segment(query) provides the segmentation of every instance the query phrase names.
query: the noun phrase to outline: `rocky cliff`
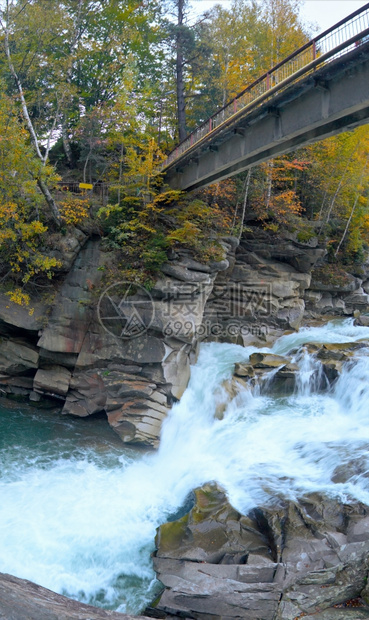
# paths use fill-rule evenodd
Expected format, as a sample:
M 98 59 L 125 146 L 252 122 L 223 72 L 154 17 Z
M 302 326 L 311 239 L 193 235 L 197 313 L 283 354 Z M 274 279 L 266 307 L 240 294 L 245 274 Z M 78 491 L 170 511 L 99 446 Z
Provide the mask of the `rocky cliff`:
M 230 265 L 227 260 L 205 265 L 198 263 L 185 251 L 175 253 L 165 266 L 149 294 L 138 286 L 133 295 L 124 283 L 115 283 L 104 292 L 102 265 L 105 256 L 100 252 L 98 239 L 91 239 L 75 252 L 75 259 L 68 273 L 56 290 L 52 302 L 32 301 L 33 315 L 28 309 L 13 305 L 5 294 L 0 295 L 0 388 L 2 393 L 37 401 L 44 397 L 60 400 L 63 414 L 85 417 L 105 410 L 109 423 L 125 442 L 142 443 L 146 445 L 157 445 L 162 421 L 172 403 L 180 398 L 188 383 L 191 361 L 196 357 L 197 333 L 201 325 L 205 306 L 217 274 Z M 130 332 L 126 323 L 136 317 L 141 322 Z M 224 241 L 224 253 L 231 251 L 231 245 Z M 103 291 L 101 295 L 96 293 L 98 286 Z

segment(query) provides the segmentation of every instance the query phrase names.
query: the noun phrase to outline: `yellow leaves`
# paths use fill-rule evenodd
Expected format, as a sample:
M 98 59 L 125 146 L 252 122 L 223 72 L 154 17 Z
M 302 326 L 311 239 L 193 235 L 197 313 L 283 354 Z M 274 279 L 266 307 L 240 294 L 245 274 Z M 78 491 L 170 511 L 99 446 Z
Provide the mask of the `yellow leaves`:
M 19 222 L 19 230 L 22 237 L 23 241 L 28 242 L 32 239 L 32 243 L 27 243 L 28 247 L 32 247 L 34 238 L 40 236 L 47 231 L 47 227 L 41 222 L 37 220 L 30 222 Z
M 7 222 L 10 220 L 19 221 L 19 214 L 17 211 L 17 205 L 13 202 L 8 202 L 6 203 L 0 203 L 0 225 L 5 222 Z
M 2 254 L 2 261 L 3 265 L 7 263 L 12 273 L 22 275 L 22 281 L 25 285 L 33 277 L 42 272 L 51 277 L 53 269 L 61 265 L 60 261 L 42 254 L 38 248 L 39 244 L 48 228 L 43 223 L 38 220 L 34 220 L 28 221 L 24 219 L 26 215 L 26 209 L 13 203 L 0 204 L 0 257 Z M 19 303 L 24 297 L 14 293 L 14 299 L 15 303 Z
M 173 231 L 169 234 L 167 236 L 168 241 L 172 244 L 175 243 L 179 243 L 188 246 L 193 247 L 194 243 L 198 241 L 201 236 L 201 229 L 192 222 L 186 220 L 181 227 Z
M 7 292 L 6 294 L 10 299 L 12 302 L 18 305 L 25 307 L 29 306 L 30 302 L 30 296 L 22 291 L 20 288 L 16 288 L 15 290 Z M 34 310 L 35 309 L 32 309 L 32 315 Z
M 180 190 L 169 189 L 165 191 L 161 191 L 161 193 L 155 196 L 152 201 L 152 205 L 163 204 L 168 205 L 174 202 L 178 202 L 179 200 L 185 193 Z
M 50 279 L 52 278 L 54 268 L 60 268 L 62 264 L 61 261 L 57 260 L 56 258 L 44 255 L 36 251 L 33 255 L 23 253 L 23 257 L 20 253 L 18 256 L 18 261 L 14 265 L 13 270 L 20 271 L 20 264 L 28 258 L 30 259 L 27 263 L 27 269 L 22 279 L 22 283 L 26 284 L 35 276 L 42 273 Z
M 102 207 L 98 210 L 97 215 L 98 218 L 103 220 L 108 220 L 112 215 L 116 215 L 121 213 L 123 209 L 121 206 L 108 204 L 104 207 Z
M 0 265 L 4 273 L 13 274 L 13 279 L 24 284 L 40 273 L 50 278 L 53 270 L 60 265 L 59 261 L 44 254 L 42 248 L 47 227 L 42 220 L 42 198 L 37 188 L 37 178 L 42 177 L 52 180 L 56 178 L 51 169 L 43 166 L 34 156 L 28 142 L 27 134 L 19 124 L 18 111 L 0 89 L 0 133 L 1 137 L 0 148 Z M 8 295 L 14 303 L 25 305 L 29 304 L 28 294 L 17 288 Z
M 71 225 L 75 226 L 87 219 L 89 215 L 89 205 L 86 200 L 70 196 L 67 200 L 60 202 L 60 212 L 62 217 L 67 225 Z
M 315 215 L 321 222 L 321 231 L 332 241 L 332 246 L 349 260 L 356 259 L 355 254 L 362 251 L 363 243 L 369 241 L 366 224 L 366 218 L 369 208 L 367 189 L 369 181 L 369 168 L 367 161 L 369 150 L 369 126 L 363 126 L 351 131 L 329 138 L 306 149 L 310 156 L 312 163 L 309 169 L 309 183 L 315 194 Z

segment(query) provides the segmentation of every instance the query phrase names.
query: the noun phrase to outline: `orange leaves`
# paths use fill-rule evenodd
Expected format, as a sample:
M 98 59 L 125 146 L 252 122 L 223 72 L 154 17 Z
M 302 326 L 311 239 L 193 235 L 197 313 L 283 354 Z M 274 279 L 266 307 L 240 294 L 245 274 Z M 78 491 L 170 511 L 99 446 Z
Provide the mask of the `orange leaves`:
M 294 190 L 290 189 L 290 190 L 283 191 L 274 196 L 271 197 L 270 204 L 270 208 L 278 218 L 282 222 L 287 222 L 289 214 L 301 215 L 302 208 Z
M 290 161 L 286 159 L 282 159 L 281 162 L 286 170 L 304 171 L 310 164 L 311 166 L 311 161 L 300 161 L 296 159 Z
M 259 219 L 265 222 L 269 220 L 274 221 L 276 225 L 281 224 L 288 225 L 295 218 L 301 215 L 302 211 L 302 206 L 297 193 L 297 174 L 307 166 L 307 162 L 280 157 L 259 166 L 258 174 L 255 181 L 252 189 L 251 204 L 254 211 Z
M 219 208 L 226 208 L 235 203 L 237 198 L 237 190 L 235 182 L 233 178 L 229 178 L 206 187 L 199 192 L 199 196 L 206 202 Z

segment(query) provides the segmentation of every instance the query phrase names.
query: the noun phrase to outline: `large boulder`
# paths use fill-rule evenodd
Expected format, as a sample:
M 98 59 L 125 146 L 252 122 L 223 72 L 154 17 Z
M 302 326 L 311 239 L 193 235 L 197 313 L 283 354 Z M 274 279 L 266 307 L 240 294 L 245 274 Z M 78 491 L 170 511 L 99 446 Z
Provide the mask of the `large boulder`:
M 345 617 L 336 613 L 336 609 L 349 609 L 352 599 L 359 601 L 360 613 L 356 618 L 369 617 L 369 607 L 366 603 L 369 548 L 368 509 L 360 503 L 349 505 L 316 493 L 307 495 L 298 502 L 285 501 L 273 506 L 255 508 L 247 515 L 242 515 L 230 505 L 223 490 L 212 482 L 195 491 L 194 504 L 188 514 L 159 528 L 156 541 L 157 549 L 154 559 L 154 567 L 165 588 L 155 607 L 155 611 L 202 620 L 210 618 L 242 618 L 262 620 L 294 620 L 301 617 L 321 617 L 325 620 Z
M 43 394 L 50 396 L 63 397 L 67 395 L 69 389 L 71 377 L 71 371 L 64 367 L 55 365 L 42 369 L 38 369 L 34 378 L 34 382 L 33 387 L 34 391 Z
M 160 580 L 166 587 L 156 606 L 156 610 L 184 617 L 199 618 L 248 618 L 252 619 L 265 618 L 270 620 L 274 617 L 278 604 L 279 590 L 273 582 L 276 574 L 284 568 L 273 560 L 266 535 L 258 529 L 256 517 L 244 517 L 229 504 L 223 491 L 215 484 L 208 484 L 194 491 L 195 504 L 188 514 L 176 521 L 162 525 L 159 529 L 156 541 L 157 551 L 154 560 L 154 567 Z M 250 565 L 246 566 L 249 558 Z

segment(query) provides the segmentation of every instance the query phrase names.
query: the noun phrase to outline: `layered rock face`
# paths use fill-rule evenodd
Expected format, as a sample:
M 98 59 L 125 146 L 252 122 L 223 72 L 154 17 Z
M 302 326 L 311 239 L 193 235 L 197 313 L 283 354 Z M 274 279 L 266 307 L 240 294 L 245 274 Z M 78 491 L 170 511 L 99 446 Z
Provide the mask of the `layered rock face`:
M 354 274 L 346 273 L 341 282 L 337 282 L 333 276 L 331 282 L 322 281 L 320 276 L 313 273 L 310 288 L 305 295 L 306 308 L 308 316 L 314 317 L 326 314 L 335 315 L 351 315 L 355 310 L 366 312 L 368 308 L 369 300 L 369 265 L 368 262 L 356 267 Z
M 195 361 L 199 342 L 213 340 L 243 344 L 271 342 L 285 330 L 298 328 L 304 315 L 305 300 L 318 306 L 318 296 L 332 293 L 318 291 L 316 282 L 311 285 L 311 268 L 324 256 L 325 250 L 317 246 L 316 238 L 304 244 L 289 234 L 279 237 L 250 226 L 247 235 L 240 243 L 233 237 L 223 238 L 224 260 L 202 265 L 184 248 L 171 253 L 151 291 L 122 289 L 120 282 L 104 288 L 104 257 L 99 248 L 99 239 L 89 239 L 80 231 L 66 238 L 62 250 L 55 250 L 69 272 L 57 288 L 53 300 L 32 302 L 34 313 L 10 303 L 6 295 L 0 295 L 0 393 L 24 397 L 36 402 L 45 397 L 57 399 L 63 407 L 63 413 L 83 417 L 104 411 L 111 425 L 125 442 L 157 447 L 162 423 L 170 407 L 183 393 L 190 377 L 190 364 Z M 361 292 L 362 279 L 348 275 L 344 312 L 367 308 L 367 295 Z M 287 380 L 290 368 L 278 373 Z M 335 311 L 343 311 L 337 300 Z
M 272 235 L 258 228 L 249 227 L 249 231 L 235 250 L 235 257 L 228 270 L 220 273 L 217 277 L 206 307 L 204 321 L 210 324 L 210 332 L 212 339 L 235 342 L 245 345 L 254 342 L 272 340 L 285 329 L 297 329 L 301 323 L 305 311 L 304 293 L 310 286 L 312 266 L 325 255 L 325 249 L 317 247 L 316 238 L 308 244 L 301 244 L 291 236 L 287 235 L 283 238 Z M 218 326 L 219 336 L 216 332 L 214 325 Z
M 298 502 L 286 501 L 277 505 L 254 509 L 248 515 L 242 515 L 229 504 L 223 490 L 214 483 L 210 483 L 194 491 L 194 505 L 188 514 L 176 521 L 165 524 L 159 528 L 154 566 L 165 588 L 155 608 L 156 612 L 199 620 L 211 618 L 257 620 L 295 620 L 301 617 L 322 620 L 369 618 L 369 598 L 368 587 L 369 517 L 367 507 L 360 504 L 344 505 L 316 494 L 309 494 Z
M 102 255 L 99 250 L 99 240 L 89 240 L 76 256 L 72 267 L 56 294 L 52 304 L 35 303 L 33 316 L 26 309 L 16 307 L 10 311 L 8 298 L 3 295 L 0 304 L 0 386 L 3 393 L 24 396 L 36 401 L 43 397 L 51 397 L 63 403 L 63 413 L 84 417 L 104 410 L 111 425 L 125 442 L 157 446 L 162 422 L 173 402 L 180 398 L 188 383 L 190 372 L 190 362 L 196 358 L 198 337 L 197 331 L 201 325 L 205 306 L 217 273 L 230 265 L 226 259 L 217 263 L 203 265 L 195 261 L 185 250 L 172 256 L 162 270 L 162 274 L 150 292 L 125 296 L 128 288 L 114 290 L 114 285 L 100 298 L 95 292 L 97 286 L 103 289 Z M 137 318 L 138 330 L 124 333 L 127 321 Z M 224 242 L 225 256 L 232 246 Z

